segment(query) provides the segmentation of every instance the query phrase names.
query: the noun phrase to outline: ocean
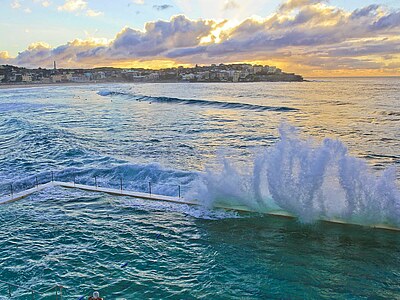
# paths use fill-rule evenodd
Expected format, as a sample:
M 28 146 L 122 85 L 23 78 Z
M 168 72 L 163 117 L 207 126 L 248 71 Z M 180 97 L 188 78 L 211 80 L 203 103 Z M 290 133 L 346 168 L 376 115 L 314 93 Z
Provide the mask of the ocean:
M 161 83 L 102 84 L 1 89 L 0 97 L 0 196 L 26 189 L 52 179 L 94 185 L 95 180 L 100 186 L 126 189 L 147 193 L 151 183 L 152 193 L 196 199 L 203 204 L 198 207 L 115 196 L 57 187 L 41 191 L 19 201 L 0 206 L 0 280 L 19 285 L 9 290 L 16 299 L 33 299 L 29 288 L 37 291 L 36 299 L 54 299 L 55 290 L 46 291 L 56 284 L 63 285 L 63 299 L 85 299 L 95 290 L 108 299 L 400 299 L 400 232 L 371 228 L 378 224 L 400 229 L 400 77 L 388 78 L 322 78 L 296 83 Z M 8 299 L 8 285 L 0 282 L 0 299 Z M 290 213 L 296 218 L 271 217 L 268 212 Z M 321 219 L 359 224 L 363 226 L 325 223 Z M 250 212 L 236 212 L 232 207 L 244 208 Z

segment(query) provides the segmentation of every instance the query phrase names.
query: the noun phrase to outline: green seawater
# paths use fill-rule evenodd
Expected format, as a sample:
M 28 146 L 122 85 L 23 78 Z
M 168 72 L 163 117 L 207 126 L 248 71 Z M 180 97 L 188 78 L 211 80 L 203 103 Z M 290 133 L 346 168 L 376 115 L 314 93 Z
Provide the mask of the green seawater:
M 78 299 L 97 290 L 107 299 L 333 299 L 398 299 L 400 294 L 400 236 L 397 232 L 369 229 L 364 227 L 318 223 L 311 225 L 302 225 L 292 219 L 269 217 L 259 214 L 237 214 L 221 211 L 209 211 L 198 208 L 132 199 L 78 191 L 65 192 L 62 188 L 54 188 L 16 203 L 0 206 L 0 222 L 2 226 L 0 233 L 0 278 L 41 292 L 55 284 L 64 284 L 63 299 Z M 12 288 L 13 299 L 32 299 L 31 294 L 20 289 Z M 7 299 L 7 285 L 0 284 L 1 299 Z M 53 291 L 34 299 L 56 299 Z

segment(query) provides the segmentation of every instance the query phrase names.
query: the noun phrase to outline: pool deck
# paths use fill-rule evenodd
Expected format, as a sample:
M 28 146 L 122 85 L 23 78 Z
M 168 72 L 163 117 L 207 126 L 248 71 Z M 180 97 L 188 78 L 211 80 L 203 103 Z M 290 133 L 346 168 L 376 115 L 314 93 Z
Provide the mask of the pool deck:
M 180 197 L 175 197 L 156 194 L 138 192 L 121 189 L 117 189 L 86 185 L 73 183 L 73 182 L 52 181 L 44 184 L 39 184 L 32 188 L 16 193 L 11 194 L 6 196 L 0 197 L 0 205 L 17 201 L 27 197 L 33 194 L 51 187 L 60 187 L 74 189 L 78 189 L 87 191 L 104 193 L 116 196 L 123 196 L 156 201 L 160 201 L 197 206 L 202 204 L 195 200 L 190 200 Z M 392 227 L 385 224 L 379 224 L 368 226 L 360 224 L 349 223 L 339 220 L 333 220 L 323 219 L 319 221 L 330 223 L 345 225 L 352 225 L 361 226 L 394 231 L 400 232 L 400 228 Z M 241 212 L 252 212 L 248 207 L 226 207 L 216 206 L 216 208 L 231 210 Z M 296 218 L 292 215 L 284 212 L 266 212 L 265 214 L 270 216 L 290 218 Z

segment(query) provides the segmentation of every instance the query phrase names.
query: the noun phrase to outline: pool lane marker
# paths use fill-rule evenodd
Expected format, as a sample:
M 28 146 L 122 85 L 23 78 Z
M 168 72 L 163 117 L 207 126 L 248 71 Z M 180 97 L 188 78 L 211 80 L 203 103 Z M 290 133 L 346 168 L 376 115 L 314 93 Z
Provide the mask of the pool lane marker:
M 185 199 L 186 198 L 168 196 L 149 193 L 136 192 L 127 190 L 109 188 L 79 184 L 72 182 L 53 181 L 43 184 L 39 184 L 33 188 L 17 193 L 1 197 L 0 200 L 0 205 L 17 201 L 27 197 L 35 193 L 51 187 L 59 187 L 83 190 L 93 192 L 99 192 L 117 196 L 125 196 L 148 200 L 170 202 L 172 203 L 183 204 L 194 206 L 198 206 L 202 205 L 198 201 Z M 388 225 L 384 224 L 371 225 L 371 226 L 361 224 L 345 222 L 341 220 L 337 220 L 321 219 L 322 222 L 346 225 L 351 225 L 395 231 L 400 232 L 400 228 L 392 227 Z M 216 208 L 241 212 L 255 212 L 245 207 L 235 207 L 213 206 Z M 292 218 L 296 218 L 296 217 L 288 213 L 281 211 L 277 212 L 265 212 L 264 214 L 277 217 Z

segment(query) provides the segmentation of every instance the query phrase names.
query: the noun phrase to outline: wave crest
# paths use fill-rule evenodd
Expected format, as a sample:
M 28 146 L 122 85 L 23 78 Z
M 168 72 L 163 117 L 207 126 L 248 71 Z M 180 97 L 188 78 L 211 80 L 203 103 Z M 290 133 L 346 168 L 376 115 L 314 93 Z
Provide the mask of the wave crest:
M 287 212 L 296 217 L 303 223 L 310 223 L 320 220 L 337 220 L 356 224 L 371 225 L 386 224 L 392 226 L 400 226 L 400 192 L 396 183 L 396 172 L 393 166 L 378 174 L 367 165 L 366 161 L 349 155 L 346 147 L 339 140 L 325 139 L 321 145 L 315 146 L 313 142 L 301 140 L 293 127 L 283 125 L 280 129 L 280 141 L 272 147 L 261 151 L 256 156 L 254 160 L 247 162 L 248 168 L 241 168 L 225 157 L 220 157 L 218 167 L 210 168 L 204 173 L 198 186 L 198 190 L 194 192 L 199 199 L 203 199 L 203 203 L 208 206 L 242 207 L 253 211 L 264 212 Z
M 143 101 L 159 103 L 168 103 L 186 105 L 193 105 L 209 107 L 213 107 L 221 109 L 232 109 L 247 110 L 263 112 L 264 111 L 289 112 L 298 111 L 298 109 L 290 107 L 282 106 L 270 106 L 253 104 L 237 102 L 228 102 L 212 100 L 192 99 L 185 99 L 170 97 L 159 97 L 139 95 L 131 93 L 127 93 L 119 91 L 101 90 L 97 94 L 101 96 L 112 96 L 116 95 L 122 96 L 126 96 L 137 101 Z

